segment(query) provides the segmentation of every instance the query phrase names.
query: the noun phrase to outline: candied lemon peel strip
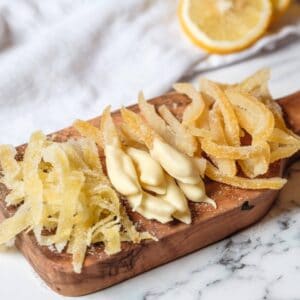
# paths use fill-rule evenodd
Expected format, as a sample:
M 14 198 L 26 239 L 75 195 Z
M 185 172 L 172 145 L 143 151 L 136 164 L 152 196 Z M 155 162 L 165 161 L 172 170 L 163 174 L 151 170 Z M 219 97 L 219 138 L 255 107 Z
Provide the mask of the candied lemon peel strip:
M 224 129 L 226 137 L 227 142 L 232 146 L 240 146 L 240 131 L 237 117 L 233 107 L 230 102 L 227 96 L 221 88 L 215 83 L 206 79 L 201 79 L 201 88 L 203 92 L 207 94 L 215 100 L 222 114 L 224 121 Z
M 202 116 L 204 115 L 207 108 L 206 104 L 202 96 L 191 84 L 185 83 L 177 83 L 173 85 L 174 90 L 187 96 L 191 99 L 191 103 L 185 108 L 182 118 L 182 124 L 184 125 L 191 126 L 195 126 L 195 124 L 199 122 Z
M 165 121 L 171 129 L 175 136 L 175 140 L 178 150 L 182 149 L 182 152 L 186 153 L 187 155 L 192 157 L 197 150 L 198 146 L 198 144 L 197 140 L 189 131 L 185 126 L 181 124 L 179 120 L 175 117 L 165 105 L 161 105 L 158 110 L 160 114 Z
M 242 177 L 234 176 L 229 176 L 221 174 L 217 168 L 215 167 L 210 163 L 208 163 L 206 171 L 206 175 L 211 179 L 215 181 L 223 183 L 244 189 L 281 189 L 287 181 L 287 180 L 279 177 L 271 178 L 265 178 L 251 179 Z
M 25 194 L 24 193 L 24 183 L 22 179 L 22 165 L 15 160 L 15 156 L 17 153 L 16 149 L 12 146 L 8 145 L 0 145 L 0 153 L 1 163 L 3 176 L 0 181 L 10 190 L 10 193 L 6 196 L 5 200 L 8 205 L 17 205 L 21 203 L 24 199 Z
M 210 110 L 208 115 L 210 132 L 206 137 L 204 136 L 205 140 L 211 140 L 214 142 L 218 143 L 218 145 L 228 147 L 228 144 L 223 126 L 224 121 L 221 112 L 217 103 L 214 103 L 211 110 Z M 219 168 L 220 172 L 226 175 L 233 176 L 237 174 L 237 168 L 236 163 L 234 159 L 220 158 L 208 154 L 213 163 Z M 202 149 L 203 147 L 203 138 L 201 141 Z

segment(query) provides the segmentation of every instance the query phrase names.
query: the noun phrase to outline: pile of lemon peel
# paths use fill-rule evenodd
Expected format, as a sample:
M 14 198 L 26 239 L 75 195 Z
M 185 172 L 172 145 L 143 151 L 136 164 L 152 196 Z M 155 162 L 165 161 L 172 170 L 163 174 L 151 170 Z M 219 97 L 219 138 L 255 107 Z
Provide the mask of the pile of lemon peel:
M 280 177 L 263 179 L 255 177 L 266 174 L 272 162 L 294 155 L 300 148 L 300 138 L 286 127 L 280 107 L 272 98 L 268 89 L 268 83 L 271 72 L 267 69 L 263 69 L 238 84 L 226 85 L 204 79 L 200 79 L 200 89 L 198 93 L 203 97 L 195 96 L 191 105 L 196 101 L 203 103 L 203 98 L 209 96 L 211 103 L 205 106 L 198 114 L 198 120 L 194 115 L 190 121 L 186 120 L 187 125 L 193 135 L 198 137 L 202 150 L 210 161 L 207 165 L 205 175 L 213 180 L 241 188 L 256 189 L 279 189 L 285 184 L 286 180 Z M 236 176 L 239 168 L 245 177 Z M 210 112 L 204 115 L 205 110 Z M 197 125 L 197 122 L 205 125 Z M 248 139 L 244 140 L 247 135 Z
M 103 172 L 96 144 L 92 141 L 86 138 L 59 143 L 50 141 L 40 132 L 34 132 L 25 151 L 23 162 L 15 159 L 16 151 L 13 147 L 6 145 L 0 145 L 0 159 L 3 175 L 1 180 L 11 192 L 7 196 L 5 200 L 8 205 L 18 205 L 16 212 L 13 216 L 3 221 L 0 225 L 0 244 L 8 243 L 18 234 L 23 231 L 32 231 L 39 245 L 55 247 L 56 251 L 60 252 L 64 250 L 72 255 L 72 262 L 74 271 L 80 273 L 88 247 L 96 243 L 103 243 L 105 252 L 110 255 L 121 251 L 121 241 L 128 241 L 138 243 L 144 239 L 155 239 L 149 232 L 138 232 L 128 216 L 125 209 L 121 204 L 118 195 Z

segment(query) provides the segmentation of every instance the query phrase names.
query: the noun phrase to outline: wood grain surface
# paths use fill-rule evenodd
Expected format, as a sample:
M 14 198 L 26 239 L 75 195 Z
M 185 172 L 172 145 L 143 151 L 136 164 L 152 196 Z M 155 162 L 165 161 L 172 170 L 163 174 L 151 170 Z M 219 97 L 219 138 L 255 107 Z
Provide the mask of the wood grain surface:
M 21 233 L 16 239 L 17 246 L 35 270 L 51 289 L 60 294 L 68 296 L 80 296 L 100 290 L 154 268 L 220 240 L 260 220 L 268 212 L 279 191 L 269 190 L 248 190 L 235 188 L 227 185 L 205 180 L 207 194 L 216 201 L 218 208 L 214 209 L 206 204 L 189 202 L 192 215 L 192 224 L 188 225 L 175 221 L 166 224 L 162 224 L 155 221 L 145 219 L 140 215 L 131 211 L 125 199 L 122 199 L 129 215 L 140 230 L 147 230 L 157 237 L 160 241 L 144 241 L 140 244 L 134 244 L 127 242 L 122 242 L 122 251 L 114 255 L 109 256 L 105 254 L 101 245 L 95 245 L 89 249 L 81 273 L 77 274 L 73 272 L 70 255 L 51 251 L 46 247 L 39 246 L 32 233 L 27 234 Z M 295 132 L 300 132 L 300 92 L 279 100 L 288 123 Z M 150 100 L 150 102 L 156 105 L 164 104 L 168 106 L 172 112 L 181 119 L 183 109 L 190 102 L 185 96 L 177 93 L 172 93 Z M 8 192 L 4 185 L 0 185 L 0 219 L 6 218 L 14 213 L 15 208 L 6 206 L 4 202 L 5 197 Z M 69 127 L 51 135 L 54 140 L 62 141 L 79 135 L 73 128 Z M 271 165 L 266 177 L 282 176 L 286 161 L 279 161 Z M 115 121 L 120 123 L 120 113 L 117 111 L 112 114 Z M 26 145 L 17 148 L 21 160 Z M 99 127 L 100 116 L 89 121 Z M 138 112 L 137 105 L 128 108 Z

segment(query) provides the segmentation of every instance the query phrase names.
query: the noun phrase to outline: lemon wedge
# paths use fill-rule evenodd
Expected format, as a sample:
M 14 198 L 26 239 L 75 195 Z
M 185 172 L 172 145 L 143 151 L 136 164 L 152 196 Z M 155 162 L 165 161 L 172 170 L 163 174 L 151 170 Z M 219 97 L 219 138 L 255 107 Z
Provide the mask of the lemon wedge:
M 180 0 L 178 8 L 178 16 L 182 27 L 184 31 L 193 43 L 203 48 L 212 53 L 229 53 L 238 51 L 248 47 L 256 41 L 261 36 L 265 33 L 270 23 L 272 15 L 272 3 L 268 0 Z

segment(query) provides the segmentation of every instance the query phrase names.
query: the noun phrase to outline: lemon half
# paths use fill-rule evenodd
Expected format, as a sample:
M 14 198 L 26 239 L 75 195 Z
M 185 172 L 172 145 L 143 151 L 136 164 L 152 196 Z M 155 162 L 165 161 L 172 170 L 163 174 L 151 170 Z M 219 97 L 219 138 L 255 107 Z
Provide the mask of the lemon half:
M 197 45 L 205 49 L 209 52 L 216 53 L 229 53 L 241 50 L 252 44 L 262 35 L 266 32 L 267 28 L 270 23 L 272 15 L 272 3 L 268 0 L 179 0 L 178 14 L 181 26 L 189 38 Z

